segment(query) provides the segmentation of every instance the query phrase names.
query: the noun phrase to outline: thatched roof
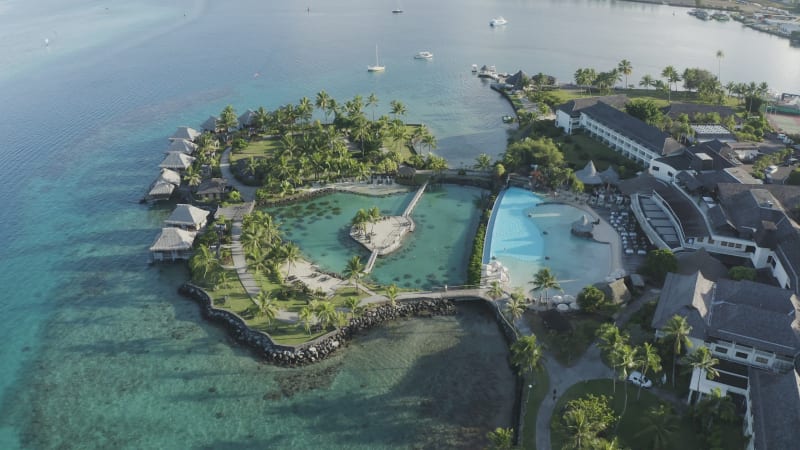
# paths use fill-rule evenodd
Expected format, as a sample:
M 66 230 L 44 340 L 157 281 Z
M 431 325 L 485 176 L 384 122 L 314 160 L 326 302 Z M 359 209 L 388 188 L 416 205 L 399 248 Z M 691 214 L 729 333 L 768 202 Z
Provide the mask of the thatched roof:
M 190 127 L 179 127 L 173 135 L 168 139 L 172 140 L 179 139 L 184 139 L 192 141 L 198 137 L 201 133 L 194 129 Z
M 621 278 L 608 283 L 601 283 L 598 287 L 605 295 L 608 301 L 612 302 L 614 304 L 619 304 L 627 302 L 631 299 L 631 294 L 625 283 L 624 278 Z
M 168 152 L 165 158 L 159 166 L 159 167 L 164 168 L 176 170 L 186 170 L 195 160 L 195 158 L 180 152 Z
M 606 170 L 602 171 L 599 175 L 602 181 L 607 184 L 613 185 L 617 185 L 619 182 L 619 175 L 614 169 L 610 164 Z
M 169 198 L 172 194 L 176 188 L 176 185 L 168 182 L 162 181 L 157 181 L 151 186 L 150 190 L 146 196 L 152 199 L 161 198 Z
M 256 115 L 255 111 L 249 109 L 238 117 L 239 126 L 243 128 L 251 126 Z
M 593 161 L 590 160 L 583 169 L 576 171 L 575 174 L 576 178 L 586 185 L 599 185 L 604 183 L 597 171 Z
M 572 223 L 571 228 L 573 232 L 580 234 L 591 234 L 593 231 L 594 225 L 593 223 L 586 214 L 583 214 L 582 217 Z
M 207 218 L 210 213 L 209 211 L 187 204 L 177 204 L 170 217 L 165 220 L 165 225 L 177 226 L 181 227 L 182 226 L 200 228 L 206 223 Z
M 410 178 L 414 177 L 416 173 L 416 169 L 410 166 L 404 165 L 398 169 L 398 176 L 401 177 L 406 178 Z
M 202 129 L 208 131 L 212 132 L 216 132 L 217 128 L 218 117 L 212 116 L 210 116 L 201 126 Z
M 179 228 L 171 227 L 165 227 L 161 232 L 153 244 L 150 248 L 150 252 L 177 251 L 185 251 L 191 249 L 197 232 L 187 231 Z
M 511 85 L 516 89 L 521 89 L 524 87 L 522 83 L 526 80 L 530 81 L 530 77 L 521 70 L 520 70 L 509 77 L 505 79 L 505 83 Z
M 175 139 L 171 141 L 166 153 L 173 152 L 180 152 L 189 155 L 193 154 L 197 149 L 198 145 L 188 140 L 184 139 Z

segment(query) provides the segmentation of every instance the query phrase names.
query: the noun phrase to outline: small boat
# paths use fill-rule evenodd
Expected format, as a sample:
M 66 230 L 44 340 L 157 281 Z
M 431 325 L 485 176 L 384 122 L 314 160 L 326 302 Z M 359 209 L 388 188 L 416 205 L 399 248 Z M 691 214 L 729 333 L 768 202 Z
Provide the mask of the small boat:
M 478 72 L 478 68 L 477 64 L 473 64 L 472 63 L 471 70 L 473 73 L 477 73 Z
M 503 123 L 507 123 L 505 124 L 511 123 L 514 121 L 514 117 L 510 115 L 503 115 L 502 118 Z
M 403 13 L 402 5 L 399 1 L 398 4 L 396 8 L 392 10 L 392 13 L 395 14 L 399 14 Z
M 426 59 L 428 60 L 433 58 L 433 54 L 431 52 L 427 51 L 422 51 L 417 53 L 414 57 L 416 59 Z
M 489 24 L 493 27 L 500 26 L 507 24 L 507 20 L 502 17 L 503 16 L 499 16 L 491 20 Z
M 375 65 L 368 65 L 367 69 L 369 73 L 370 72 L 381 72 L 385 71 L 385 66 L 380 65 L 379 61 L 378 52 L 378 48 L 376 44 L 376 61 Z

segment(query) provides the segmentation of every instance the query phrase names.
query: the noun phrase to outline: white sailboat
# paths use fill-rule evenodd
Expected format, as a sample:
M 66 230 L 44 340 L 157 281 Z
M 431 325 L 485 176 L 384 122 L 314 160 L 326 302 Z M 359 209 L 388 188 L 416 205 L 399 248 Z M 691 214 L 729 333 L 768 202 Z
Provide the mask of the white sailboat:
M 376 61 L 375 65 L 368 65 L 367 70 L 370 72 L 381 72 L 385 71 L 385 66 L 380 65 L 379 61 L 378 52 L 378 48 L 376 44 Z
M 393 14 L 398 14 L 403 13 L 401 2 L 398 2 L 398 6 L 394 9 L 392 11 Z

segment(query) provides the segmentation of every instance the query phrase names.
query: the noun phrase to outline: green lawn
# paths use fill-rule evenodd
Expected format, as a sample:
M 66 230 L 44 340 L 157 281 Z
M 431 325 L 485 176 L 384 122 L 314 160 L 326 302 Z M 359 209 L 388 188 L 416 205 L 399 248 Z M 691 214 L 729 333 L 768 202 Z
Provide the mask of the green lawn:
M 282 148 L 281 140 L 277 139 L 270 139 L 268 140 L 255 140 L 248 143 L 247 147 L 241 150 L 231 153 L 230 158 L 230 162 L 233 164 L 238 161 L 244 159 L 249 159 L 252 155 L 255 159 L 264 158 L 273 154 Z
M 615 90 L 606 95 L 614 95 L 623 94 L 633 99 L 639 98 L 653 100 L 658 106 L 667 106 L 671 100 L 673 102 L 681 102 L 704 103 L 699 100 L 695 92 L 681 91 L 673 91 L 668 97 L 668 94 L 651 88 L 652 89 L 629 89 Z M 582 90 L 564 89 L 557 89 L 550 92 L 560 100 L 559 104 L 574 99 L 605 95 L 600 93 L 595 88 L 589 94 Z M 735 108 L 741 106 L 738 99 L 726 96 L 725 105 Z
M 528 391 L 526 397 L 527 407 L 524 419 L 524 423 L 522 441 L 522 448 L 529 449 L 535 448 L 536 444 L 536 424 L 539 408 L 546 395 L 549 393 L 549 378 L 546 370 L 542 370 L 535 373 L 532 378 L 529 375 L 524 381 L 526 391 L 528 385 L 533 385 L 533 388 Z
M 559 412 L 565 407 L 568 401 L 590 394 L 609 396 L 612 410 L 618 415 L 622 412 L 624 401 L 624 384 L 617 381 L 616 394 L 613 393 L 612 379 L 592 380 L 574 385 L 560 397 L 555 407 L 551 427 L 551 441 L 553 449 L 562 449 L 567 437 L 561 433 L 560 427 L 556 426 L 561 419 Z M 637 400 L 637 389 L 632 385 L 628 385 L 628 404 L 625 416 L 619 421 L 618 435 L 621 442 L 625 447 L 635 449 L 643 449 L 651 447 L 646 436 L 635 437 L 641 427 L 640 418 L 644 416 L 649 409 L 662 403 L 656 396 L 645 390 L 641 392 L 641 398 Z M 696 434 L 687 414 L 680 415 L 679 429 L 673 437 L 673 449 L 695 449 L 704 447 Z
M 606 170 L 610 164 L 619 174 L 622 178 L 633 176 L 641 167 L 636 163 L 624 157 L 622 154 L 615 151 L 601 142 L 581 133 L 568 136 L 561 137 L 562 144 L 560 148 L 564 154 L 565 162 L 576 171 L 582 169 L 590 160 L 594 161 L 595 166 L 598 171 Z
M 523 317 L 541 344 L 562 364 L 569 366 L 581 356 L 595 339 L 595 332 L 603 322 L 602 318 L 595 315 L 579 313 L 567 316 L 572 328 L 572 333 L 559 333 L 545 328 L 542 320 L 536 312 L 526 310 Z

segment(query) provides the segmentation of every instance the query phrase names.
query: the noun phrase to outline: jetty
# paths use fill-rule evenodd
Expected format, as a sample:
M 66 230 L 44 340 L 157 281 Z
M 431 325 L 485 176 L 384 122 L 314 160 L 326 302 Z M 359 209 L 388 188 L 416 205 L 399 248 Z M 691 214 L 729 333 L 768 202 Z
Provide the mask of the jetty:
M 414 196 L 406 207 L 402 215 L 383 217 L 371 227 L 369 232 L 363 232 L 355 227 L 351 229 L 350 234 L 352 238 L 361 244 L 371 252 L 370 256 L 364 268 L 364 273 L 370 273 L 374 267 L 378 257 L 394 252 L 401 247 L 403 238 L 407 234 L 415 230 L 415 224 L 411 217 L 412 212 L 419 202 L 428 185 L 428 180 L 417 189 Z

